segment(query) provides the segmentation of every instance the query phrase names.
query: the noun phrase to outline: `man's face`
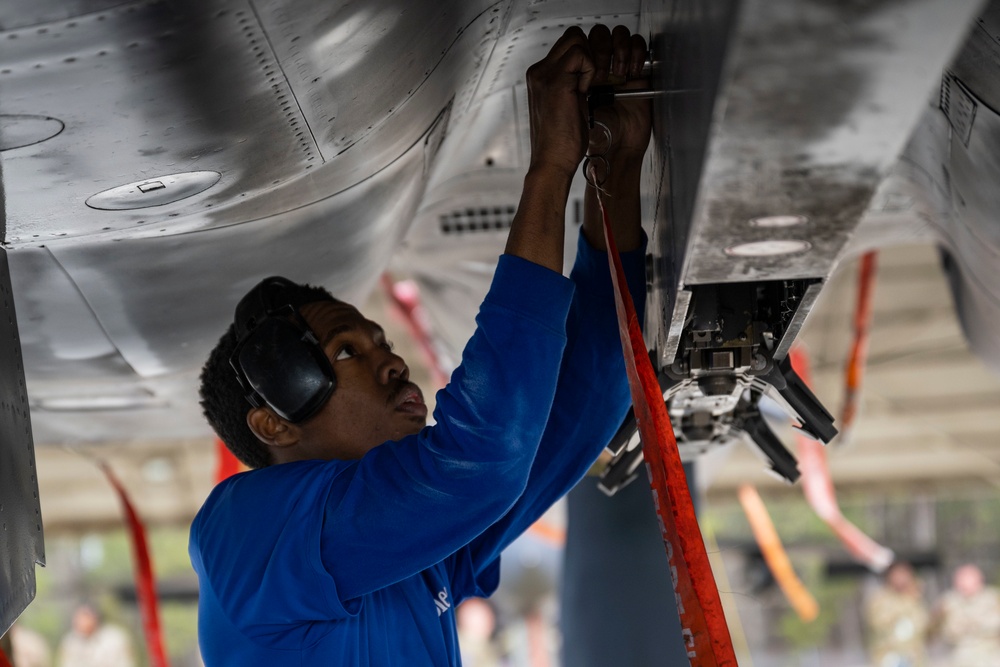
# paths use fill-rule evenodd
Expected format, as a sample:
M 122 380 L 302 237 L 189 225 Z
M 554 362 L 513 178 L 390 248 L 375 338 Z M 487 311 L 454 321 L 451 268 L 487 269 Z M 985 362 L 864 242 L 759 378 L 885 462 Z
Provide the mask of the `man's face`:
M 953 581 L 954 588 L 960 592 L 963 596 L 972 597 L 984 589 L 984 579 L 982 571 L 977 567 L 973 565 L 964 565 L 956 570 L 954 574 Z
M 85 637 L 90 637 L 98 627 L 99 623 L 96 613 L 89 607 L 84 606 L 78 608 L 74 613 L 72 619 L 72 625 L 75 632 Z
M 301 431 L 301 458 L 340 459 L 358 459 L 378 444 L 416 433 L 426 425 L 427 408 L 419 388 L 408 380 L 409 370 L 402 358 L 394 354 L 382 328 L 364 317 L 353 306 L 336 302 L 314 302 L 299 309 L 332 364 L 336 378 L 336 388 L 329 400 L 317 414 L 298 425 Z
M 888 582 L 890 587 L 896 591 L 902 593 L 910 592 L 915 588 L 916 582 L 912 569 L 907 564 L 897 563 L 888 571 Z

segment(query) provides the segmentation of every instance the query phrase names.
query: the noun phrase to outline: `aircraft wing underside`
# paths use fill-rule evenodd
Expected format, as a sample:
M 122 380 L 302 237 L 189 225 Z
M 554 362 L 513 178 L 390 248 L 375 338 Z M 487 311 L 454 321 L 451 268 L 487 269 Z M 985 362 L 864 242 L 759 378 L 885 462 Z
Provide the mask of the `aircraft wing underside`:
M 754 430 L 761 396 L 777 395 L 818 438 L 833 437 L 832 419 L 787 369 L 786 353 L 840 258 L 874 246 L 917 240 L 937 241 L 946 248 L 961 312 L 975 348 L 996 365 L 1000 302 L 990 274 L 1000 243 L 993 213 L 997 177 L 997 4 L 975 0 L 886 2 L 682 0 L 647 2 L 340 2 L 237 0 L 208 2 L 15 0 L 0 7 L 0 108 L 9 253 L 36 437 L 41 443 L 205 436 L 193 389 L 200 364 L 231 318 L 232 303 L 261 276 L 276 273 L 329 286 L 343 298 L 359 303 L 388 266 L 416 276 L 441 341 L 457 359 L 513 217 L 528 155 L 524 72 L 570 24 L 624 23 L 650 39 L 654 87 L 670 94 L 657 99 L 655 135 L 644 176 L 644 210 L 651 241 L 648 337 L 687 457 Z M 572 193 L 566 223 L 580 224 L 582 181 Z

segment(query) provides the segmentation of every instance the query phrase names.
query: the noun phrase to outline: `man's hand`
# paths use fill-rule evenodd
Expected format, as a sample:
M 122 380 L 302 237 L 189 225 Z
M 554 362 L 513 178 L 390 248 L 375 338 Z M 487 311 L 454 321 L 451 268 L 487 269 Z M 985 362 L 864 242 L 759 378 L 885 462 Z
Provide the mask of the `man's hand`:
M 553 46 L 545 58 L 528 69 L 527 78 L 531 139 L 531 168 L 551 167 L 573 175 L 587 150 L 591 138 L 587 121 L 586 94 L 590 86 L 612 84 L 627 89 L 641 88 L 647 83 L 640 79 L 647 52 L 645 40 L 639 35 L 632 35 L 626 27 L 618 25 L 612 32 L 606 25 L 597 24 L 586 37 L 579 27 L 570 27 Z M 651 102 L 647 100 L 617 101 L 612 107 L 598 110 L 598 118 L 610 128 L 613 142 L 607 155 L 609 160 L 641 160 L 649 141 L 651 125 L 650 118 Z
M 601 130 L 593 132 L 591 139 L 591 153 L 606 153 L 606 157 L 613 166 L 628 167 L 631 162 L 640 163 L 648 145 L 651 132 L 651 100 L 618 100 L 613 106 L 597 109 L 595 118 L 610 129 L 612 142 L 610 147 L 606 147 L 606 138 Z M 612 31 L 600 24 L 591 29 L 589 37 L 596 69 L 591 85 L 612 85 L 624 89 L 635 89 L 647 87 L 649 82 L 640 78 L 647 53 L 646 42 L 640 34 L 633 35 L 623 26 L 618 26 Z
M 572 178 L 585 153 L 588 142 L 588 128 L 586 118 L 586 94 L 596 74 L 595 65 L 588 38 L 579 27 L 574 26 L 568 29 L 552 47 L 546 57 L 529 68 L 526 75 L 530 124 L 531 156 L 529 171 L 551 169 Z
M 640 77 L 647 47 L 641 36 L 632 36 L 627 28 L 619 26 L 612 31 L 600 24 L 587 35 L 578 27 L 571 27 L 558 39 L 544 59 L 531 66 L 527 72 L 531 157 L 520 203 L 509 234 L 506 252 L 561 272 L 565 209 L 571 182 L 590 144 L 590 133 L 587 116 L 586 93 L 593 84 L 621 82 Z M 641 234 L 638 219 L 638 171 L 650 136 L 650 105 L 648 101 L 618 102 L 603 115 L 612 131 L 613 142 L 606 154 L 614 177 L 635 185 L 624 189 L 620 204 L 626 204 L 622 250 L 637 247 Z M 593 215 L 585 214 L 585 234 L 595 247 L 604 248 L 599 219 L 594 227 Z
M 652 100 L 617 100 L 614 105 L 596 110 L 595 118 L 609 128 L 612 144 L 607 145 L 607 134 L 598 128 L 591 133 L 590 154 L 603 155 L 607 162 L 596 161 L 595 165 L 604 190 L 608 193 L 604 201 L 619 250 L 624 252 L 638 248 L 642 242 L 641 213 L 639 190 L 642 162 L 651 134 Z M 624 89 L 644 88 L 649 83 L 641 78 L 647 51 L 645 40 L 639 35 L 631 35 L 627 28 L 620 26 L 611 31 L 601 24 L 591 30 L 589 37 L 597 71 L 592 80 L 593 85 L 611 84 Z M 603 225 L 594 187 L 588 184 L 585 198 L 583 232 L 589 242 L 597 249 L 605 249 Z

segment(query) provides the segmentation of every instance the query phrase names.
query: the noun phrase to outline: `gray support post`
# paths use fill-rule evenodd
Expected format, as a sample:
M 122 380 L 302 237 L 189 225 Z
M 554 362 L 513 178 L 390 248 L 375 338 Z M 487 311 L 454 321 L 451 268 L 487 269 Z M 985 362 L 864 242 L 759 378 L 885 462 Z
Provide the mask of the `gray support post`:
M 585 478 L 568 496 L 568 529 L 561 595 L 562 664 L 566 667 L 606 667 L 610 665 L 627 665 L 631 667 L 661 667 L 688 664 L 667 566 L 666 552 L 660 535 L 650 490 L 644 474 L 610 499 L 600 491 L 592 478 Z M 685 470 L 690 479 L 693 474 L 693 467 L 686 465 Z

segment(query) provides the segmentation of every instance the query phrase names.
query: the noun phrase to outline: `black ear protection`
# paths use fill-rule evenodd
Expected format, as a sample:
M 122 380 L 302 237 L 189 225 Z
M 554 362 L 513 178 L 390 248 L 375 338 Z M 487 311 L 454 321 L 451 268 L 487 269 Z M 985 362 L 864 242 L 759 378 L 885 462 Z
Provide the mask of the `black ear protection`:
M 336 381 L 332 365 L 295 305 L 294 292 L 296 285 L 283 277 L 270 277 L 260 282 L 237 305 L 234 321 L 238 344 L 230 359 L 230 363 L 251 405 L 258 408 L 265 403 L 284 419 L 294 423 L 301 422 L 316 413 L 326 402 L 336 387 Z

